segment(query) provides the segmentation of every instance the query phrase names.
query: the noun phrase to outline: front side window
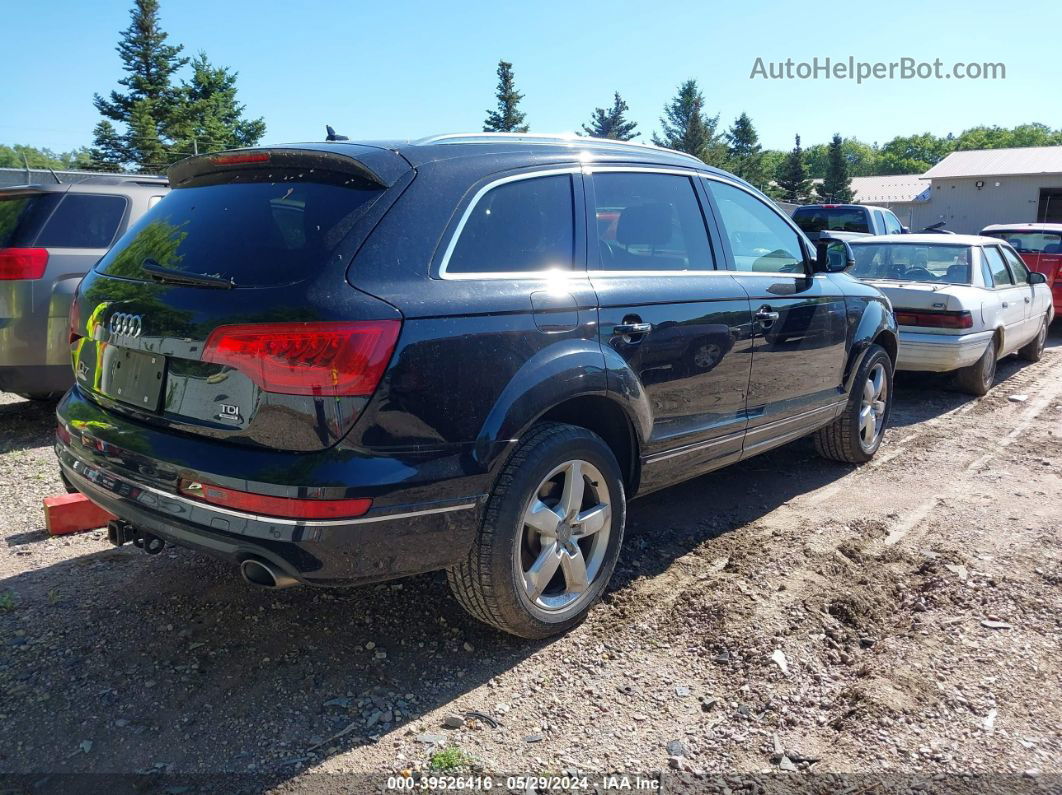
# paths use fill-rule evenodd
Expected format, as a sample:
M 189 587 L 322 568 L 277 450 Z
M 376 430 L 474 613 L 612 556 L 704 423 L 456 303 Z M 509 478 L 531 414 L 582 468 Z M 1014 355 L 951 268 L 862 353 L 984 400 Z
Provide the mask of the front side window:
M 883 213 L 886 234 L 897 234 L 902 233 L 902 226 L 894 214 L 890 211 L 886 210 Z
M 1015 283 L 1021 285 L 1028 284 L 1029 270 L 1019 256 L 1009 249 L 1003 248 L 1003 253 L 1006 260 L 1010 267 Z
M 689 271 L 714 269 L 714 261 L 703 217 L 693 184 L 688 176 L 668 174 L 615 172 L 594 174 L 595 210 L 596 226 L 602 269 L 613 271 Z
M 571 175 L 562 174 L 522 179 L 503 183 L 491 189 L 479 199 L 468 216 L 446 266 L 446 273 L 496 273 L 571 270 L 574 258 L 574 217 Z
M 985 285 L 991 287 L 1011 286 L 1012 282 L 1002 254 L 998 246 L 987 246 L 983 249 L 992 280 Z
M 804 252 L 797 233 L 780 215 L 766 204 L 744 190 L 710 179 L 708 184 L 719 209 L 720 219 L 730 243 L 737 270 L 746 271 L 804 274 Z
M 38 236 L 36 244 L 43 247 L 89 248 L 106 249 L 112 244 L 126 208 L 126 199 L 120 196 L 67 193 Z

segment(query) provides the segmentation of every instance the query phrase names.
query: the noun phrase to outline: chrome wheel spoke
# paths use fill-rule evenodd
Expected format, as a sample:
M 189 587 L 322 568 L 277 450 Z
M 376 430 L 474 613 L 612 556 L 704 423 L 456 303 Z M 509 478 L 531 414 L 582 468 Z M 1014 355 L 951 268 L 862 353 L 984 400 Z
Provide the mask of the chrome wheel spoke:
M 560 562 L 568 591 L 579 594 L 586 591 L 589 586 L 586 562 L 580 547 L 572 543 L 573 551 L 561 550 Z
M 611 515 L 609 505 L 599 504 L 576 515 L 574 523 L 576 526 L 574 536 L 580 538 L 586 537 L 596 533 L 603 529 L 609 521 Z
M 563 517 L 559 516 L 555 510 L 544 504 L 541 500 L 535 499 L 528 508 L 524 517 L 525 524 L 533 528 L 541 535 L 551 538 L 556 538 L 557 528 Z
M 525 591 L 532 600 L 536 600 L 540 597 L 561 564 L 561 550 L 559 544 L 555 541 L 551 541 L 543 547 L 539 555 L 531 566 L 524 574 Z
M 868 405 L 863 407 L 860 413 L 860 430 L 864 440 L 868 442 L 873 439 L 876 431 L 876 417 L 872 407 Z
M 583 476 L 582 462 L 577 460 L 569 463 L 564 475 L 564 481 L 563 490 L 557 512 L 566 519 L 571 519 L 580 510 L 584 494 L 585 486 Z

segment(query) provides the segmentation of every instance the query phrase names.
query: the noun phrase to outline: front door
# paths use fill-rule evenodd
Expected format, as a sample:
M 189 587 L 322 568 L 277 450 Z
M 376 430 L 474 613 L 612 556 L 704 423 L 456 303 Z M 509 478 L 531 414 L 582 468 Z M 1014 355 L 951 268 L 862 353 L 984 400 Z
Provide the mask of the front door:
M 1033 285 L 1029 284 L 1029 269 L 1020 257 L 1011 249 L 1007 247 L 1002 247 L 1002 251 L 1011 271 L 1012 276 L 1016 286 L 1022 295 L 1022 303 L 1024 310 L 1024 321 L 1022 338 L 1023 342 L 1027 342 L 1034 338 L 1039 331 L 1047 310 L 1044 291 L 1037 292 Z
M 751 356 L 751 314 L 748 299 L 732 275 L 716 267 L 722 252 L 709 238 L 704 211 L 691 174 L 601 167 L 587 179 L 590 276 L 599 301 L 600 336 L 607 358 L 615 357 L 616 366 L 610 365 L 610 378 L 633 377 L 633 384 L 612 384 L 647 405 L 653 419 L 643 467 L 643 491 L 720 466 L 740 457 Z
M 988 286 L 993 289 L 997 305 L 998 316 L 1001 320 L 1004 328 L 1003 349 L 998 352 L 1000 356 L 1011 353 L 1023 345 L 1026 340 L 1026 316 L 1025 299 L 1030 291 L 1028 284 L 1024 289 L 1015 283 L 1010 269 L 1007 265 L 1003 247 L 994 245 L 988 245 L 983 248 L 985 261 L 993 281 Z
M 711 178 L 705 181 L 714 201 L 734 276 L 749 295 L 753 317 L 753 359 L 748 398 L 749 421 L 744 449 L 746 456 L 804 434 L 812 427 L 823 425 L 837 413 L 845 399 L 842 383 L 846 354 L 847 325 L 845 300 L 840 287 L 830 275 L 810 273 L 804 246 L 796 229 L 783 215 L 752 192 Z

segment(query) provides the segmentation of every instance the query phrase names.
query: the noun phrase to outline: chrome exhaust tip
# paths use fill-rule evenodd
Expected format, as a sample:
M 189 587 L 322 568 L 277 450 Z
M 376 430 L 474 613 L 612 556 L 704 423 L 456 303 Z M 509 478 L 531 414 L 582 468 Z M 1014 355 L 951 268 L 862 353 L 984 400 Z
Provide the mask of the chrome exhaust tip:
M 242 562 L 240 566 L 241 575 L 246 583 L 260 587 L 275 589 L 282 589 L 297 585 L 298 581 L 293 577 L 274 568 L 266 562 L 254 559 L 249 559 Z

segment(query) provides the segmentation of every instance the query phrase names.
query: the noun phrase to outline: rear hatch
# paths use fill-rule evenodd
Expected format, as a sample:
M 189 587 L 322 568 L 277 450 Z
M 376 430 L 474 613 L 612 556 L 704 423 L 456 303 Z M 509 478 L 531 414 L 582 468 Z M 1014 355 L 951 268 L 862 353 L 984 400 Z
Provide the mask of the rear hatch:
M 36 239 L 63 196 L 63 191 L 45 191 L 33 188 L 0 189 L 0 281 L 36 280 L 43 276 L 47 265 L 48 253 L 46 249 L 35 245 Z M 9 317 L 9 311 L 2 314 Z
M 126 233 L 82 283 L 71 317 L 71 348 L 77 386 L 90 398 L 112 410 L 183 433 L 203 435 L 241 445 L 303 451 L 327 448 L 349 431 L 386 369 L 402 322 L 395 307 L 355 289 L 344 280 L 348 262 L 413 173 L 394 152 L 355 145 L 327 147 L 250 150 L 188 159 L 170 169 L 172 191 Z

